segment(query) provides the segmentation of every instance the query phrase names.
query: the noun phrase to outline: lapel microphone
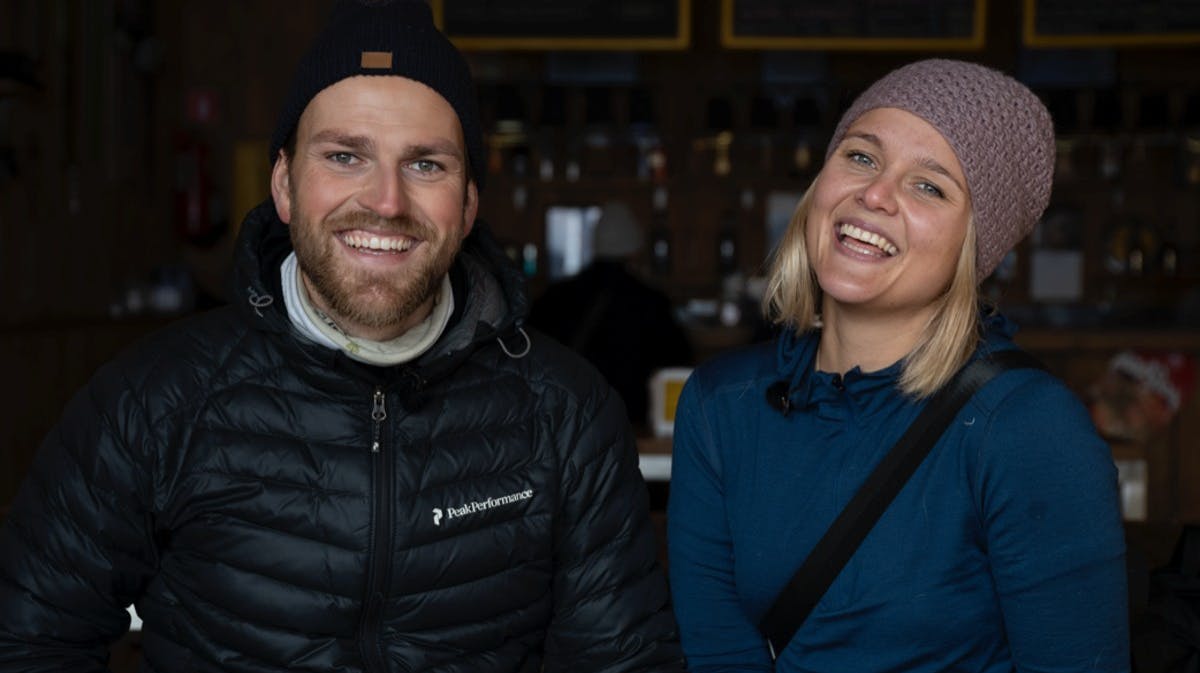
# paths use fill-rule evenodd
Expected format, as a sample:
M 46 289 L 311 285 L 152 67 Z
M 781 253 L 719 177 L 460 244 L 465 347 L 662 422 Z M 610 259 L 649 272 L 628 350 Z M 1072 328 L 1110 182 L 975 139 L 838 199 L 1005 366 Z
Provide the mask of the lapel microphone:
M 766 391 L 766 399 L 769 406 L 778 411 L 786 417 L 793 407 L 788 396 L 788 385 L 787 381 L 781 380 L 770 385 Z

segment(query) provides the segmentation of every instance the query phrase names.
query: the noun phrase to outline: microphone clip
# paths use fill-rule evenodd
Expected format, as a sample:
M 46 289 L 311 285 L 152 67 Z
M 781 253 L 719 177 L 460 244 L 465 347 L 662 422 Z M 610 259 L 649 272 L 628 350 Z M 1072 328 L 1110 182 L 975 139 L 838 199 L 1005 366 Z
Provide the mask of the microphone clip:
M 766 400 L 769 406 L 778 411 L 786 417 L 793 407 L 788 395 L 789 391 L 787 381 L 781 380 L 769 385 L 766 391 Z

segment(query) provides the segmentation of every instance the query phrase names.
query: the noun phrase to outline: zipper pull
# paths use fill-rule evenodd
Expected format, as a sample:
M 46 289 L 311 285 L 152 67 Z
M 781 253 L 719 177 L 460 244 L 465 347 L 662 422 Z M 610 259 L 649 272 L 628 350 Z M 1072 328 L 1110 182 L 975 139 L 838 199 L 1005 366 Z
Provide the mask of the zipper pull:
M 372 447 L 371 448 L 372 453 L 378 453 L 380 450 L 380 439 L 382 422 L 386 419 L 385 398 L 382 388 L 376 388 L 373 400 L 373 407 L 371 417 L 374 422 Z

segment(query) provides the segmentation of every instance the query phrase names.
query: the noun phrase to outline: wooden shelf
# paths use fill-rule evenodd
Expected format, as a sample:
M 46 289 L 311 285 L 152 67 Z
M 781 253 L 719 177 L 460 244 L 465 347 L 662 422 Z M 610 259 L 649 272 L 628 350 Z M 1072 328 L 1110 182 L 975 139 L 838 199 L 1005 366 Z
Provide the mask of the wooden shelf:
M 1019 345 L 1032 351 L 1097 351 L 1120 350 L 1128 348 L 1158 350 L 1200 351 L 1200 329 L 1165 329 L 1161 330 L 1141 329 L 1118 330 L 1055 328 L 1020 329 L 1015 338 Z
M 646 436 L 637 438 L 637 446 L 639 453 L 643 454 L 660 455 L 671 455 L 673 437 L 652 437 Z

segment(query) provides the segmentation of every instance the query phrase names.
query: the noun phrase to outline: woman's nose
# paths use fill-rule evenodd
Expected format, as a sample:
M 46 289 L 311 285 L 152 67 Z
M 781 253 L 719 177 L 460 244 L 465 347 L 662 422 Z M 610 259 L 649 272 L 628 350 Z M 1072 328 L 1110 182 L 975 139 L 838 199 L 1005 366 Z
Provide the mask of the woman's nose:
M 865 206 L 873 210 L 879 210 L 890 213 L 894 213 L 896 208 L 896 191 L 898 187 L 896 179 L 885 173 L 880 173 L 864 186 L 859 194 L 859 198 Z

